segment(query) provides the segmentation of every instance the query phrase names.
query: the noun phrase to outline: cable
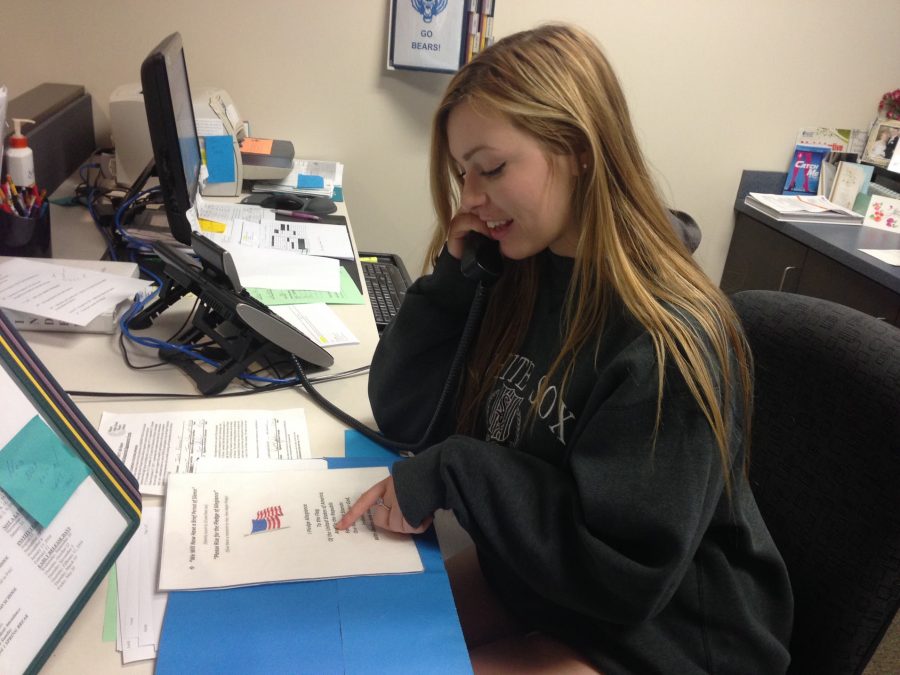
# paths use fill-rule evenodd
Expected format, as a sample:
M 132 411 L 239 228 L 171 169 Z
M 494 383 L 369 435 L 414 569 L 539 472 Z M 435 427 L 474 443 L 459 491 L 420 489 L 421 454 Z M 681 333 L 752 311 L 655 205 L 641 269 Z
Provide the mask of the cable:
M 197 394 L 130 392 L 105 392 L 74 390 L 66 390 L 67 395 L 74 396 L 105 398 L 150 398 L 157 399 L 176 398 L 200 398 L 211 399 L 249 395 L 297 387 L 298 382 L 295 377 L 289 382 L 266 386 L 238 392 L 221 393 L 213 395 Z M 363 366 L 358 368 L 318 377 L 310 378 L 310 382 L 318 384 L 357 376 L 368 372 L 370 366 Z M 166 365 L 165 362 L 157 365 Z
M 466 355 L 479 327 L 488 295 L 488 288 L 484 283 L 479 281 L 466 322 L 443 389 L 431 419 L 419 441 L 414 444 L 391 440 L 360 422 L 330 402 L 314 389 L 311 382 L 305 374 L 302 363 L 295 355 L 291 356 L 299 379 L 303 387 L 314 401 L 338 420 L 359 432 L 369 439 L 383 446 L 387 446 L 401 454 L 412 453 L 426 446 L 450 399 L 450 392 L 455 390 L 464 365 Z

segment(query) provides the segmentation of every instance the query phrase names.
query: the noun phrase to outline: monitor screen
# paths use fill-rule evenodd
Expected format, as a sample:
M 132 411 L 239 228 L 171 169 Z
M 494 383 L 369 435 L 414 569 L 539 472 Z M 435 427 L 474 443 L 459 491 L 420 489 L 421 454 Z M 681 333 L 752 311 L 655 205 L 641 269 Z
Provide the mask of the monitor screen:
M 148 54 L 141 66 L 141 82 L 155 164 L 168 220 L 173 237 L 182 244 L 190 245 L 192 228 L 187 212 L 193 208 L 199 185 L 201 158 L 185 58 L 180 34 L 176 32 L 168 36 Z

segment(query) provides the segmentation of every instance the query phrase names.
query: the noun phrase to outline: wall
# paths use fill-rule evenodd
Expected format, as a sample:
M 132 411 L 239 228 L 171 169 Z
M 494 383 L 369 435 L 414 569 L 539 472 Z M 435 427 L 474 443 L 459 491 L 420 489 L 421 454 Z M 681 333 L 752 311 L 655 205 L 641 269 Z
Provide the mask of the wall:
M 388 0 L 213 2 L 209 0 L 84 0 L 68 3 L 35 0 L 28 5 L 28 19 L 11 23 L 14 11 L 6 11 L 0 46 L 0 79 L 14 96 L 42 82 L 82 83 L 93 96 L 99 144 L 109 143 L 108 98 L 117 85 L 138 80 L 141 58 L 170 31 L 182 32 L 193 85 L 218 85 L 229 91 L 256 135 L 290 139 L 301 157 L 340 160 L 346 164 L 345 193 L 360 248 L 399 251 L 413 272 L 418 271 L 433 220 L 426 175 L 430 115 L 449 76 L 385 70 Z M 697 258 L 713 279 L 719 279 L 731 234 L 733 201 L 742 168 L 785 170 L 797 130 L 802 126 L 869 127 L 882 92 L 898 87 L 900 4 L 894 0 L 816 0 L 743 0 L 610 0 L 590 3 L 582 0 L 498 0 L 495 33 L 498 37 L 549 20 L 575 21 L 591 31 L 602 42 L 622 81 L 644 149 L 669 203 L 694 215 L 705 233 Z

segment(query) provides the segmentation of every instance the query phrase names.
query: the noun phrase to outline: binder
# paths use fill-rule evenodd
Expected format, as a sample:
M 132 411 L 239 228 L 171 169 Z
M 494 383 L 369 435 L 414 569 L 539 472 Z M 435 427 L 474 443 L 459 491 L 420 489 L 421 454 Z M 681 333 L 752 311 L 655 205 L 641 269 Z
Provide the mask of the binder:
M 141 503 L 137 481 L 122 464 L 36 356 L 9 320 L 0 312 L 0 400 L 4 409 L 0 419 L 0 672 L 12 674 L 37 672 L 103 579 L 140 523 Z

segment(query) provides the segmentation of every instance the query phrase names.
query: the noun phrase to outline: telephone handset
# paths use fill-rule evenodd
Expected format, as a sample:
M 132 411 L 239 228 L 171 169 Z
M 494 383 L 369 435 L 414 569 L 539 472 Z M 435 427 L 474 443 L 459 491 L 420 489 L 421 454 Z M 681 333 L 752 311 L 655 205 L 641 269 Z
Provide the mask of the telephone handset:
M 497 242 L 475 231 L 471 231 L 465 236 L 463 253 L 460 262 L 463 275 L 478 282 L 473 301 L 443 388 L 431 419 L 421 439 L 415 443 L 405 443 L 391 440 L 379 434 L 338 408 L 315 390 L 306 376 L 299 358 L 292 356 L 297 373 L 303 387 L 316 402 L 338 419 L 370 439 L 404 454 L 409 454 L 427 446 L 434 429 L 442 417 L 462 374 L 468 349 L 477 334 L 487 300 L 488 288 L 500 278 L 504 266 Z
M 486 286 L 490 286 L 500 278 L 503 270 L 503 262 L 500 254 L 498 242 L 476 231 L 472 230 L 468 232 L 464 239 L 464 248 L 460 262 L 460 268 L 463 275 L 472 280 L 481 282 Z

